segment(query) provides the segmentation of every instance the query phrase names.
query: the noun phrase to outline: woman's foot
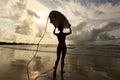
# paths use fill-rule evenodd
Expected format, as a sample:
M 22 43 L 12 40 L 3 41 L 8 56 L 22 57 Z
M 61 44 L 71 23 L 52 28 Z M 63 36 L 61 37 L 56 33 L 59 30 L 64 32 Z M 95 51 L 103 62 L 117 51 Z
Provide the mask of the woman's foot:
M 56 80 L 56 70 L 54 70 L 53 75 L 53 80 Z
M 56 76 L 56 70 L 54 70 L 53 75 Z

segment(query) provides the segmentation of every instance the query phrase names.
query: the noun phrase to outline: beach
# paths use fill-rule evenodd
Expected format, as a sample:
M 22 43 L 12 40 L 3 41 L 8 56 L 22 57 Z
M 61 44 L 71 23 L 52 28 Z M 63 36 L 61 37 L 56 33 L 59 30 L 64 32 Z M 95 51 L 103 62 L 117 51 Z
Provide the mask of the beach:
M 69 45 L 67 50 L 67 54 L 65 60 L 65 64 L 64 68 L 65 72 L 61 77 L 60 73 L 61 67 L 61 62 L 59 62 L 56 78 L 56 80 L 119 80 L 120 78 L 120 53 L 120 46 L 118 45 L 91 45 Z M 0 80 L 28 80 L 27 69 L 27 64 L 30 59 L 34 56 L 36 48 L 36 45 L 0 45 Z M 31 62 L 28 67 L 29 71 L 30 79 L 33 80 L 55 80 L 53 74 L 53 68 L 56 58 L 56 45 L 43 45 L 41 46 L 40 46 L 36 56 Z

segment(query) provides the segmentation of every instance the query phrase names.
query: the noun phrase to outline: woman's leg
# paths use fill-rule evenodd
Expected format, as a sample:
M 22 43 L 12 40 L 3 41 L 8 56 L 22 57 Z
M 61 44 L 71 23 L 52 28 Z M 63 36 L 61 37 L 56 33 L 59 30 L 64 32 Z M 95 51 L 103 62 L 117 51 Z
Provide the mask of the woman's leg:
M 66 54 L 66 47 L 63 47 L 62 51 L 62 55 L 61 64 L 61 75 L 63 72 L 64 65 L 64 61 Z
M 59 46 L 57 49 L 57 59 L 56 60 L 54 69 L 56 70 L 60 59 L 61 48 Z

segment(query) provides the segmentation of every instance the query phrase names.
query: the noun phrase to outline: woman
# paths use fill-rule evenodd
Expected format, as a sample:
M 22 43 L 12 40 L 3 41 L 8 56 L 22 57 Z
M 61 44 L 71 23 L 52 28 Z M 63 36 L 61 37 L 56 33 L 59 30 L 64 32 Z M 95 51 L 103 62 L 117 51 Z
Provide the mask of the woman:
M 70 27 L 69 28 L 70 32 L 69 30 L 69 33 L 63 33 L 63 28 L 64 30 L 63 25 L 64 24 L 60 24 L 58 25 L 58 29 L 60 32 L 59 33 L 55 33 L 56 29 L 56 26 L 53 32 L 54 35 L 56 35 L 59 43 L 58 42 L 57 53 L 57 57 L 54 68 L 54 73 L 56 73 L 57 68 L 60 58 L 61 53 L 62 54 L 61 63 L 61 74 L 65 73 L 64 72 L 63 70 L 64 66 L 64 61 L 66 54 L 66 48 L 67 50 L 65 40 L 66 40 L 66 36 L 72 33 L 72 31 Z

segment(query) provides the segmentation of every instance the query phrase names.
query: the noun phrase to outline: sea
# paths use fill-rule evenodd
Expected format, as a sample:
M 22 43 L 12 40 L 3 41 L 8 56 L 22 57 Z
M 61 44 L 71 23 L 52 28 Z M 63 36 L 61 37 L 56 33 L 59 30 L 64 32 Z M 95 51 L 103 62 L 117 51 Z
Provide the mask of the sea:
M 69 44 L 67 45 L 67 49 L 66 62 L 65 62 L 68 72 L 73 71 L 73 73 L 80 74 L 81 69 L 87 72 L 87 75 L 91 76 L 92 78 L 89 79 L 96 80 L 120 80 L 120 46 L 119 42 L 117 42 L 115 43 L 114 41 L 110 42 L 100 41 L 98 42 L 82 42 L 75 44 Z M 53 44 L 39 44 L 39 46 L 37 45 L 0 45 L 0 80 L 26 80 L 26 73 L 24 69 L 21 75 L 18 66 L 26 67 L 27 62 L 32 59 L 34 55 L 37 54 L 35 60 L 33 61 L 40 60 L 41 58 L 41 62 L 39 63 L 36 62 L 37 63 L 36 66 L 39 67 L 38 65 L 41 63 L 43 64 L 43 63 L 47 64 L 48 61 L 49 66 L 43 70 L 49 69 L 48 68 L 52 66 L 53 66 L 56 58 L 56 53 L 57 45 Z M 106 78 L 102 79 L 101 76 L 97 77 L 95 75 L 97 74 L 102 75 L 103 78 L 103 76 Z M 31 66 L 35 66 L 35 62 L 33 62 L 32 62 Z M 16 75 L 16 77 L 19 77 L 19 79 L 17 79 L 13 76 Z M 31 68 L 30 68 L 31 72 L 33 69 Z M 35 68 L 37 71 L 38 69 L 39 68 Z M 14 67 L 17 66 L 17 69 Z M 46 80 L 48 79 L 44 79 L 42 80 Z M 38 50 L 35 49 L 39 48 L 38 49 Z M 31 77 L 34 78 L 34 77 L 35 76 Z M 24 73 L 24 77 L 23 75 Z M 74 80 L 74 76 L 73 79 Z M 70 79 L 72 80 L 72 78 Z M 12 76 L 14 77 L 11 77 Z M 23 77 L 20 77 L 21 76 Z

